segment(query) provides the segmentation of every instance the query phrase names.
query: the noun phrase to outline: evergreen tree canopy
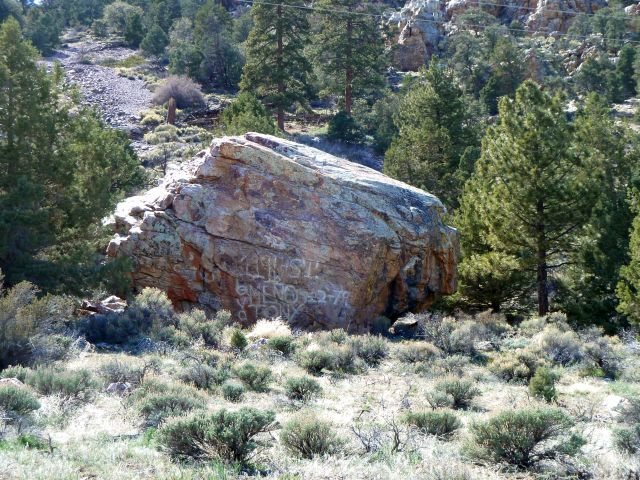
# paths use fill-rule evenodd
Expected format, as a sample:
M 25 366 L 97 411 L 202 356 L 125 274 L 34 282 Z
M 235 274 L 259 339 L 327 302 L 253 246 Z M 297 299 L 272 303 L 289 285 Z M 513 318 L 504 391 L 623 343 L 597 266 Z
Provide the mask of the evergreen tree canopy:
M 463 184 L 470 170 L 466 164 L 474 161 L 465 157 L 473 154 L 473 148 L 477 143 L 477 136 L 471 115 L 467 109 L 461 90 L 457 87 L 451 74 L 432 62 L 428 70 L 423 70 L 401 101 L 400 107 L 395 119 L 399 134 L 392 142 L 385 156 L 384 172 L 393 177 L 433 193 L 445 202 L 447 206 L 455 207 Z
M 629 247 L 630 259 L 629 263 L 622 268 L 620 274 L 621 278 L 617 286 L 617 296 L 619 300 L 618 311 L 626 316 L 630 322 L 636 325 L 640 324 L 640 210 L 638 200 L 640 196 L 637 190 L 634 193 L 634 210 L 636 215 L 633 221 Z
M 384 44 L 378 18 L 367 14 L 374 13 L 371 4 L 366 0 L 322 0 L 316 5 L 320 12 L 318 16 L 319 21 L 318 30 L 314 40 L 315 60 L 320 70 L 324 73 L 325 93 L 337 95 L 346 114 L 351 116 L 354 96 L 360 96 L 367 92 L 380 90 L 383 85 L 382 72 L 384 68 Z
M 590 157 L 593 163 L 598 165 L 602 174 L 597 192 L 598 196 L 593 211 L 576 243 L 576 247 L 570 258 L 572 262 L 562 277 L 563 289 L 559 301 L 564 311 L 575 320 L 585 324 L 599 324 L 611 328 L 616 321 L 616 286 L 620 279 L 620 269 L 628 260 L 629 231 L 633 220 L 633 214 L 629 200 L 629 194 L 636 176 L 640 153 L 637 136 L 612 120 L 605 98 L 593 94 L 588 97 L 585 108 L 578 112 L 575 122 L 575 144 L 581 146 L 582 154 Z
M 250 132 L 255 132 L 275 135 L 278 131 L 273 119 L 268 113 L 264 107 L 257 98 L 247 92 L 243 92 L 224 110 L 221 117 L 221 121 L 225 134 L 232 135 L 241 135 Z
M 284 131 L 284 114 L 286 109 L 291 107 L 295 102 L 306 103 L 308 92 L 308 78 L 311 71 L 311 66 L 303 51 L 309 41 L 309 31 L 308 12 L 300 7 L 305 5 L 300 0 L 283 0 L 275 5 L 257 0 L 252 6 L 253 27 L 245 44 L 246 63 L 242 73 L 241 89 L 255 94 L 267 105 L 276 111 L 278 128 Z
M 482 144 L 482 155 L 476 165 L 475 173 L 466 186 L 461 209 L 473 212 L 478 226 L 484 230 L 478 235 L 484 237 L 493 250 L 516 255 L 537 274 L 538 314 L 545 315 L 549 310 L 549 285 L 548 272 L 564 263 L 568 255 L 574 251 L 576 238 L 591 215 L 596 200 L 600 177 L 598 163 L 573 141 L 573 129 L 567 120 L 563 107 L 563 97 L 546 94 L 535 82 L 526 81 L 517 89 L 515 100 L 504 98 L 499 103 L 500 116 L 498 124 L 488 130 Z
M 152 55 L 162 55 L 170 40 L 159 25 L 153 25 L 140 44 L 141 49 L 147 54 Z
M 52 249 L 65 245 L 64 254 L 69 255 L 81 249 L 76 242 L 80 239 L 87 242 L 96 237 L 98 221 L 112 209 L 117 199 L 140 180 L 136 159 L 124 134 L 106 128 L 94 113 L 77 105 L 62 87 L 62 75 L 59 68 L 51 75 L 37 65 L 37 51 L 23 38 L 17 21 L 10 19 L 0 27 L 0 266 L 10 285 L 25 277 L 42 285 L 48 280 L 53 281 Z
M 243 61 L 242 55 L 232 41 L 233 22 L 231 16 L 225 8 L 213 0 L 209 0 L 197 13 L 194 26 L 194 39 L 201 56 L 201 61 L 199 66 L 198 79 L 205 84 L 230 88 L 237 87 L 240 78 Z

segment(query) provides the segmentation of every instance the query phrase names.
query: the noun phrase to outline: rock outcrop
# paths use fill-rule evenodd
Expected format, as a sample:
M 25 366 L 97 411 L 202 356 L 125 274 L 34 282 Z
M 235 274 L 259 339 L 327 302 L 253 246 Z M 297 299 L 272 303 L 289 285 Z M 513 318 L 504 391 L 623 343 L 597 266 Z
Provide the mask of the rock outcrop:
M 581 13 L 591 14 L 607 5 L 606 0 L 497 0 L 487 3 L 477 0 L 409 0 L 399 11 L 387 12 L 385 22 L 390 30 L 390 46 L 392 50 L 395 67 L 403 71 L 416 71 L 427 62 L 432 54 L 439 49 L 442 41 L 450 34 L 459 30 L 455 24 L 456 18 L 471 9 L 481 8 L 487 13 L 496 17 L 498 21 L 507 26 L 516 21 L 522 25 L 525 31 L 551 34 L 556 33 L 565 33 L 576 16 Z M 637 10 L 628 8 L 627 13 L 631 15 Z
M 138 289 L 148 286 L 164 289 L 176 305 L 193 304 L 212 309 L 228 309 L 247 325 L 261 318 L 281 317 L 294 326 L 308 328 L 345 328 L 364 332 L 379 314 L 391 317 L 429 306 L 439 294 L 452 294 L 456 286 L 457 231 L 443 224 L 444 207 L 436 197 L 385 176 L 376 171 L 330 155 L 313 148 L 266 135 L 248 134 L 242 136 L 216 139 L 209 150 L 198 155 L 183 171 L 167 175 L 162 185 L 120 204 L 112 222 L 118 233 L 108 246 L 109 256 L 129 256 L 134 260 L 133 282 Z

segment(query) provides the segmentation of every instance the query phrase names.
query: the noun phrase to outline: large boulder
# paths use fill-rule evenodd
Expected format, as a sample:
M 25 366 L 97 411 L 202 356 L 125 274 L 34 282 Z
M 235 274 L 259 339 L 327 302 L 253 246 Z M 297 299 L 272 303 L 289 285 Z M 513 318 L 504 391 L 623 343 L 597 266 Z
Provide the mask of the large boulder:
M 183 169 L 169 174 L 160 186 L 120 204 L 112 221 L 118 232 L 107 248 L 110 256 L 130 256 L 134 263 L 133 280 L 136 288 L 150 286 L 165 290 L 176 305 L 230 310 L 242 323 L 249 324 L 261 318 L 281 317 L 297 328 L 345 328 L 364 332 L 379 315 L 395 317 L 407 311 L 423 309 L 431 304 L 438 295 L 454 293 L 456 286 L 457 231 L 443 223 L 444 207 L 435 196 L 387 177 L 374 170 L 280 138 L 254 133 L 238 137 L 226 137 L 214 140 L 210 150 L 201 153 Z

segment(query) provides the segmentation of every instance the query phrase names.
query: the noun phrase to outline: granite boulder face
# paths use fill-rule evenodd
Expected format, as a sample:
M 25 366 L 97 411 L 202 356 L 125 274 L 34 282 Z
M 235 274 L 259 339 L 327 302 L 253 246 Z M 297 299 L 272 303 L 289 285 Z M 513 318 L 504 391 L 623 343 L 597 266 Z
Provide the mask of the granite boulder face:
M 341 328 L 365 332 L 379 314 L 394 318 L 403 313 L 428 307 L 438 295 L 454 293 L 456 286 L 457 232 L 443 223 L 444 207 L 435 196 L 387 177 L 374 170 L 305 146 L 267 135 L 250 133 L 243 136 L 218 138 L 182 170 L 169 174 L 160 186 L 120 203 L 112 221 L 117 233 L 107 248 L 109 256 L 130 256 L 134 261 L 133 282 L 137 289 L 148 286 L 163 289 L 177 306 L 197 305 L 209 309 L 228 309 L 245 325 L 262 318 L 281 317 L 297 328 Z

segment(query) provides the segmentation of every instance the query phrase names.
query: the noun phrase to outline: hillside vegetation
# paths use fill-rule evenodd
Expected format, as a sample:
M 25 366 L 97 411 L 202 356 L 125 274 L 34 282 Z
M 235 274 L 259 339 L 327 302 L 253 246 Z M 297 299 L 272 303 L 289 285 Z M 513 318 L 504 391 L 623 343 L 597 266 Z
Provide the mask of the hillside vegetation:
M 223 0 L 0 0 L 0 478 L 49 479 L 226 479 L 252 477 L 280 479 L 640 479 L 640 219 L 639 202 L 640 146 L 637 106 L 640 89 L 640 6 L 629 1 L 468 4 L 463 2 L 338 0 Z M 118 201 L 151 186 L 208 146 L 215 136 L 245 134 L 248 130 L 285 137 L 367 165 L 437 196 L 447 208 L 446 222 L 459 230 L 458 293 L 438 300 L 428 312 L 370 319 L 371 333 L 293 331 L 280 319 L 262 319 L 255 325 L 243 325 L 228 312 L 176 311 L 162 290 L 133 290 L 130 258 L 106 261 L 109 217 Z
M 342 330 L 318 333 L 293 332 L 280 320 L 262 320 L 250 329 L 241 329 L 224 310 L 211 319 L 198 311 L 176 315 L 163 293 L 147 288 L 124 313 L 99 315 L 72 325 L 61 322 L 32 337 L 31 368 L 9 367 L 0 373 L 0 387 L 4 429 L 0 443 L 0 476 L 28 479 L 110 478 L 235 478 L 248 475 L 265 478 L 408 478 L 437 479 L 576 478 L 621 479 L 638 474 L 640 369 L 639 346 L 631 332 L 607 338 L 596 327 L 573 331 L 562 314 L 529 318 L 514 328 L 500 315 L 487 312 L 472 316 L 445 317 L 429 314 L 409 318 L 419 323 L 416 339 L 370 335 L 353 336 Z M 41 325 L 44 306 L 34 299 L 26 304 L 14 288 L 5 294 L 3 307 L 16 309 L 9 325 L 22 327 L 27 317 Z M 73 339 L 71 332 L 82 332 L 93 344 Z

